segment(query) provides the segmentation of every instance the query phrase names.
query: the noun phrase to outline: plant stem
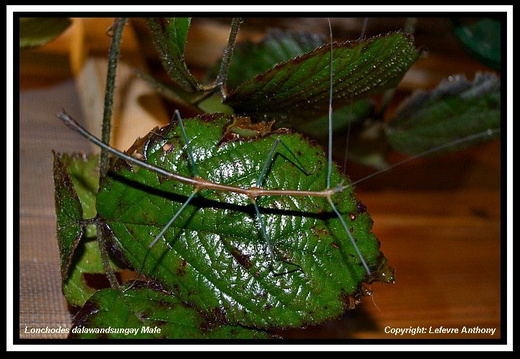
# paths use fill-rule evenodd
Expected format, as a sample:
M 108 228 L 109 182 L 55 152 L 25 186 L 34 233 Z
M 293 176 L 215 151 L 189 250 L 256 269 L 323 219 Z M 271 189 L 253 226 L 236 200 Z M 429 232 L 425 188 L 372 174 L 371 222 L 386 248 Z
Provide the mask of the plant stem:
M 226 95 L 223 88 L 227 80 L 228 72 L 235 45 L 238 32 L 240 26 L 243 21 L 243 18 L 233 18 L 231 25 L 231 29 L 227 45 L 224 52 L 219 73 L 215 82 L 215 87 L 220 90 L 223 98 L 225 99 Z
M 108 249 L 107 239 L 109 236 L 106 232 L 106 230 L 103 223 L 96 223 L 97 239 L 99 247 L 102 262 L 109 282 L 111 287 L 118 290 L 120 286 L 114 271 L 110 264 L 110 257 L 107 247 Z
M 113 102 L 117 67 L 120 51 L 120 47 L 123 30 L 128 18 L 116 18 L 113 23 L 110 29 L 112 32 L 112 37 L 109 51 L 109 55 L 106 84 L 105 88 L 104 109 L 102 127 L 102 135 L 101 139 L 105 144 L 109 144 L 111 136 L 111 124 L 113 112 Z M 102 149 L 100 157 L 100 180 L 105 177 L 109 167 L 108 152 L 106 149 Z

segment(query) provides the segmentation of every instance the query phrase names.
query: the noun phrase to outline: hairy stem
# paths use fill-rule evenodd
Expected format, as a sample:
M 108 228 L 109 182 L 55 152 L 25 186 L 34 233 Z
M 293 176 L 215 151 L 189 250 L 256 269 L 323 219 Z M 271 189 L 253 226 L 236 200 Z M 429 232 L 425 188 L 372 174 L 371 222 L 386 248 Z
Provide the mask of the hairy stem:
M 235 45 L 238 32 L 240 26 L 243 21 L 243 18 L 233 18 L 231 25 L 230 35 L 228 39 L 228 43 L 224 52 L 219 73 L 215 82 L 216 88 L 220 89 L 223 98 L 227 97 L 223 88 L 227 80 L 228 72 Z
M 128 18 L 116 18 L 111 27 L 112 36 L 109 53 L 109 58 L 105 91 L 103 120 L 102 125 L 102 141 L 107 144 L 110 142 L 111 132 L 111 125 L 113 110 L 113 102 L 115 85 L 115 81 L 121 41 L 123 30 Z M 105 177 L 109 167 L 108 155 L 108 151 L 102 148 L 100 159 L 100 177 L 101 179 Z
M 110 264 L 110 256 L 108 251 L 107 238 L 110 236 L 106 232 L 105 226 L 101 223 L 96 223 L 97 238 L 102 262 L 109 282 L 111 287 L 118 290 L 120 286 L 113 269 Z

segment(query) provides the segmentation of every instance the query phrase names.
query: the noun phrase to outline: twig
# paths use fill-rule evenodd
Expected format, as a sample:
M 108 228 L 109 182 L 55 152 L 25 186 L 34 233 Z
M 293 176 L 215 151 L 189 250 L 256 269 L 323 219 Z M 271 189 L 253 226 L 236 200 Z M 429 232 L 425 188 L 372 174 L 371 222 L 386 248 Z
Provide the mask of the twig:
M 120 47 L 123 30 L 128 18 L 116 18 L 113 23 L 110 29 L 112 33 L 112 37 L 109 52 L 109 56 L 105 91 L 103 119 L 102 126 L 102 136 L 101 138 L 104 143 L 109 144 L 111 135 L 111 126 L 113 111 L 113 101 L 118 60 L 120 52 Z M 105 177 L 109 167 L 108 156 L 108 151 L 102 149 L 100 157 L 100 179 Z

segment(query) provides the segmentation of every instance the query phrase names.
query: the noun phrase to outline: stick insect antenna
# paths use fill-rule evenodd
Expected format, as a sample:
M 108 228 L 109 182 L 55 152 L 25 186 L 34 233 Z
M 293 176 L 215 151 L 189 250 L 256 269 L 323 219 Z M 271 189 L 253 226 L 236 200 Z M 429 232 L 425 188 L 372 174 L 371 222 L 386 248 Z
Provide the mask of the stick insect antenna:
M 454 140 L 444 144 L 439 145 L 416 154 L 406 158 L 378 171 L 372 173 L 353 182 L 346 186 L 341 186 L 340 191 L 369 179 L 373 177 L 388 171 L 394 168 L 405 164 L 412 161 L 426 156 L 440 151 L 447 148 L 468 142 L 476 140 L 489 136 L 493 136 L 500 133 L 500 129 L 489 129 L 478 133 Z
M 331 189 L 332 166 L 333 162 L 332 161 L 333 131 L 333 83 L 334 79 L 333 58 L 333 49 L 332 26 L 329 18 L 328 20 L 330 41 L 330 75 L 329 98 L 328 125 L 328 130 L 329 134 L 328 141 L 328 160 L 327 183 L 327 189 Z M 333 210 L 339 219 L 353 246 L 367 274 L 370 276 L 371 272 L 348 227 L 343 217 L 334 204 L 330 196 L 326 198 Z
M 347 171 L 346 168 L 349 155 L 350 136 L 352 120 L 349 120 L 347 125 L 346 136 L 346 140 L 343 158 L 344 158 L 343 165 L 342 169 L 346 175 Z M 368 25 L 369 18 L 367 17 L 368 18 L 364 18 L 361 31 L 358 40 L 360 41 L 364 39 L 366 34 L 367 25 Z M 353 102 L 351 97 L 350 104 L 351 107 L 353 103 Z M 350 111 L 352 116 L 352 106 Z

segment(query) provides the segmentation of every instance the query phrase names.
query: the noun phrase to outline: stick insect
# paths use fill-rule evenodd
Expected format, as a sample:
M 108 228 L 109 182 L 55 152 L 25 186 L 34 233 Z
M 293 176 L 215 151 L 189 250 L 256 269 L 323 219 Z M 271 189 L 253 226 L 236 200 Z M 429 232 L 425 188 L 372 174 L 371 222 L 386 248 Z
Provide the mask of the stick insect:
M 337 182 L 332 156 L 333 98 L 334 61 L 332 47 L 332 31 L 330 27 L 330 65 L 328 124 L 328 148 L 324 173 L 325 182 L 320 189 L 292 189 L 263 187 L 263 183 L 268 180 L 276 157 L 280 156 L 298 170 L 301 176 L 312 174 L 315 169 L 304 166 L 295 149 L 274 132 L 261 140 L 270 141 L 270 148 L 265 157 L 256 164 L 259 176 L 254 176 L 251 185 L 234 185 L 211 179 L 209 174 L 201 169 L 201 160 L 204 156 L 194 144 L 197 136 L 191 135 L 194 126 L 216 119 L 222 122 L 222 118 L 205 118 L 201 121 L 188 121 L 192 129 L 186 129 L 187 123 L 176 110 L 172 123 L 141 142 L 142 148 L 161 148 L 166 154 L 179 148 L 177 160 L 183 158 L 190 173 L 186 174 L 169 170 L 148 161 L 149 153 L 139 152 L 137 157 L 130 149 L 127 154 L 111 147 L 91 134 L 76 122 L 71 116 L 64 112 L 57 116 L 67 125 L 107 152 L 121 159 L 118 166 L 126 173 L 135 173 L 134 165 L 161 178 L 158 182 L 170 181 L 185 189 L 181 197 L 175 197 L 175 208 L 170 210 L 168 217 L 157 231 L 149 234 L 146 242 L 142 242 L 141 256 L 134 258 L 132 265 L 141 267 L 140 272 L 150 275 L 155 271 L 168 271 L 161 264 L 161 257 L 170 260 L 170 252 L 181 252 L 171 259 L 177 273 L 183 276 L 191 265 L 187 252 L 182 252 L 174 241 L 179 241 L 179 232 L 167 239 L 166 235 L 179 220 L 185 224 L 176 224 L 180 228 L 191 221 L 199 221 L 201 226 L 207 225 L 196 213 L 202 202 L 195 203 L 200 198 L 208 197 L 212 202 L 204 205 L 210 207 L 221 197 L 229 200 L 231 196 L 239 196 L 248 201 L 252 207 L 253 227 L 257 229 L 257 236 L 263 240 L 267 261 L 259 261 L 257 254 L 238 252 L 236 246 L 228 245 L 228 258 L 237 263 L 222 268 L 232 271 L 239 271 L 237 282 L 232 285 L 220 283 L 220 279 L 204 278 L 213 287 L 221 286 L 208 305 L 202 298 L 210 295 L 209 291 L 197 293 L 195 288 L 179 288 L 181 284 L 175 283 L 171 287 L 179 290 L 187 301 L 191 300 L 210 312 L 218 308 L 218 316 L 224 316 L 226 321 L 259 327 L 299 325 L 322 321 L 324 317 L 339 313 L 338 307 L 351 306 L 350 299 L 359 287 L 360 282 L 369 282 L 386 274 L 378 249 L 367 259 L 363 253 L 352 223 L 361 210 L 355 213 L 342 211 L 334 198 L 352 190 L 353 184 Z M 321 317 L 309 319 L 316 311 L 317 306 L 324 307 L 311 295 L 313 290 L 319 293 L 320 282 L 308 279 L 312 273 L 305 266 L 306 257 L 300 259 L 302 263 L 287 254 L 280 253 L 270 234 L 271 225 L 266 219 L 266 210 L 258 203 L 264 198 L 282 198 L 292 201 L 296 198 L 322 199 L 326 205 L 324 222 L 335 222 L 345 241 L 328 243 L 328 249 L 337 249 L 340 255 L 349 255 L 349 275 L 357 278 L 348 290 L 343 282 L 329 298 L 344 296 L 340 304 L 335 303 L 330 305 L 332 309 Z M 252 281 L 257 288 L 251 297 L 236 295 L 237 284 Z M 286 318 L 282 307 L 293 305 L 283 302 L 292 300 L 292 296 L 297 296 L 294 312 L 304 312 L 301 318 Z M 369 176 L 374 176 L 409 161 L 454 144 L 450 143 L 419 154 Z M 312 288 L 295 293 L 288 289 L 291 281 L 313 282 Z M 270 217 L 281 216 L 303 217 L 303 213 L 292 212 L 282 208 L 278 212 L 268 208 Z M 242 201 L 223 208 L 226 213 L 248 206 Z M 461 140 L 463 142 L 490 135 L 487 131 Z M 226 75 L 219 75 L 216 89 L 220 90 Z M 166 190 L 154 190 L 159 197 L 168 197 Z M 320 248 L 317 244 L 316 255 L 310 248 L 308 257 L 318 257 Z M 108 231 L 116 232 L 117 221 L 113 221 Z M 246 312 L 251 317 L 244 321 L 240 319 L 240 314 Z M 371 237 L 369 246 L 378 246 L 377 242 Z M 153 251 L 154 262 L 148 264 L 149 255 Z M 188 212 L 188 208 L 193 208 L 187 218 L 181 218 Z M 237 303 L 238 310 L 231 308 L 231 303 Z M 120 228 L 115 238 L 127 229 Z M 343 250 L 348 244 L 350 251 L 346 254 Z M 222 244 L 218 244 L 217 251 L 222 251 Z M 119 182 L 127 181 L 123 175 Z M 280 292 L 287 291 L 287 296 Z M 338 236 L 337 230 L 333 236 Z M 187 249 L 193 251 L 198 248 Z

